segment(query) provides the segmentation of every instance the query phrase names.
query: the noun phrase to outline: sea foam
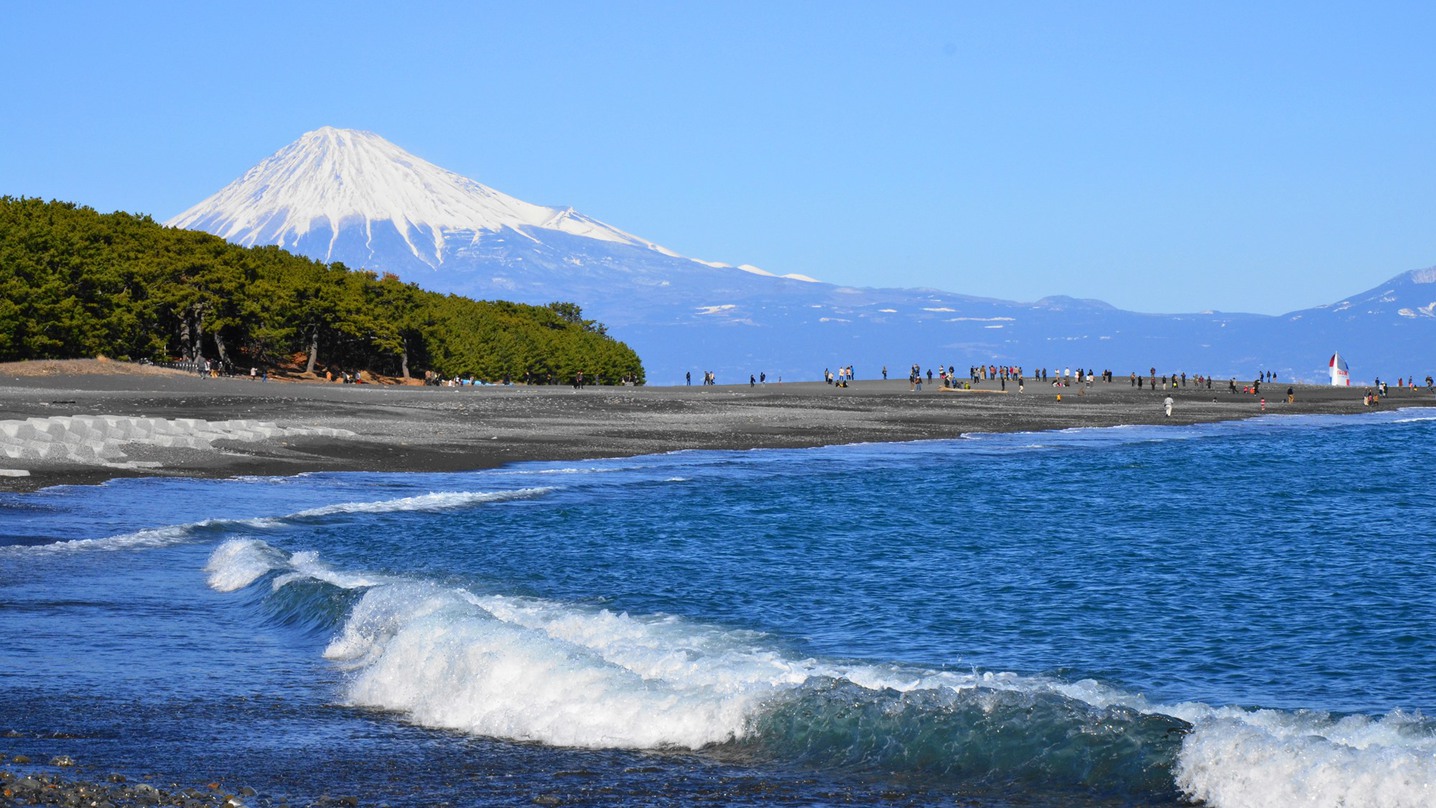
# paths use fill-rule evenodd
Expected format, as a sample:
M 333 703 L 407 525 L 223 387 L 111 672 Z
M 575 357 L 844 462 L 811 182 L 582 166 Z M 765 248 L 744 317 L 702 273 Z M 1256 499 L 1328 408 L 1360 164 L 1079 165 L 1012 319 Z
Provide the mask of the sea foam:
M 538 497 L 554 489 L 547 487 L 533 487 L 510 491 L 486 492 L 440 492 L 386 500 L 348 502 L 314 508 L 292 514 L 289 518 L 308 518 L 348 514 L 369 514 L 395 512 L 438 511 L 462 508 L 481 503 Z
M 649 632 L 620 617 L 604 614 L 592 616 L 598 624 L 567 636 L 499 618 L 464 593 L 421 584 L 370 589 L 356 606 L 339 637 L 327 649 L 326 656 L 355 670 L 347 695 L 352 704 L 402 711 L 419 723 L 495 737 L 575 747 L 694 748 L 731 739 L 741 733 L 753 704 L 772 688 L 761 680 L 692 675 L 707 666 L 679 663 L 683 650 L 668 648 L 655 655 Z M 660 667 L 666 675 L 651 675 Z
M 229 539 L 213 551 L 205 569 L 208 585 L 218 592 L 233 592 L 244 588 L 283 563 L 282 555 L 260 539 Z
M 1320 713 L 1224 708 L 1199 721 L 1183 743 L 1176 772 L 1177 783 L 1188 796 L 1224 808 L 1241 808 L 1278 805 L 1329 806 L 1379 806 L 1393 808 L 1428 806 L 1436 799 L 1436 724 L 1421 717 L 1397 712 L 1380 718 L 1353 716 L 1334 718 Z

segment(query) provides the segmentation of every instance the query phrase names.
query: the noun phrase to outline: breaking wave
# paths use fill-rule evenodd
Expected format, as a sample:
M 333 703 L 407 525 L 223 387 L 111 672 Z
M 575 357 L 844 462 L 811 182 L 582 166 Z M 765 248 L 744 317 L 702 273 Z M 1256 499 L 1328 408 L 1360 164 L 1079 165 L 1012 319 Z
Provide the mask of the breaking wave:
M 535 598 L 483 593 L 411 578 L 374 576 L 336 570 L 310 552 L 287 553 L 256 539 L 232 539 L 214 551 L 207 567 L 211 588 L 225 592 L 252 591 L 276 621 L 326 631 L 325 657 L 348 672 L 343 697 L 349 705 L 397 713 L 415 723 L 488 737 L 569 747 L 700 750 L 724 758 L 776 761 L 830 770 L 915 776 L 967 789 L 1011 786 L 1099 791 L 1123 800 L 1173 801 L 1186 797 L 1219 806 L 1380 804 L 1421 806 L 1436 789 L 1436 723 L 1419 715 L 1355 716 L 1186 704 L 1164 705 L 1093 682 L 798 657 L 767 635 L 663 615 L 635 615 Z

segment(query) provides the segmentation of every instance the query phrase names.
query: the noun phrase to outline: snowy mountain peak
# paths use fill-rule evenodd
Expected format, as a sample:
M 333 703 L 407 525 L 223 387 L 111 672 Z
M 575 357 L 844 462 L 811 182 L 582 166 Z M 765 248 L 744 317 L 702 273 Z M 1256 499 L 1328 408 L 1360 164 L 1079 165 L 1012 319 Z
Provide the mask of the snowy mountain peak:
M 432 267 L 444 263 L 446 235 L 460 232 L 468 243 L 506 228 L 533 238 L 530 229 L 556 231 L 603 241 L 648 248 L 673 256 L 671 252 L 567 208 L 550 208 L 525 202 L 418 158 L 372 132 L 324 127 L 307 133 L 270 156 L 215 194 L 167 222 L 171 226 L 208 231 L 243 245 L 270 244 L 289 248 L 320 234 L 329 238 L 329 247 L 320 258 L 332 261 L 335 240 L 348 228 L 358 225 L 372 238 L 377 224 L 386 223 L 396 231 L 413 255 Z

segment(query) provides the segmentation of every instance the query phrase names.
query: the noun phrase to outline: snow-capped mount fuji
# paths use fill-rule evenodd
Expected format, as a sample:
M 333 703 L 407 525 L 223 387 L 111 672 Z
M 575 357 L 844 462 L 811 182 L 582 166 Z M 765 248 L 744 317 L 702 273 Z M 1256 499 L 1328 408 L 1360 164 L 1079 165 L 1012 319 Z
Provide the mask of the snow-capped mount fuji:
M 167 223 L 173 226 L 207 231 L 243 245 L 269 244 L 301 251 L 327 236 L 329 245 L 319 260 L 333 260 L 339 235 L 352 226 L 362 227 L 371 248 L 387 228 L 403 242 L 414 258 L 430 266 L 442 265 L 450 237 L 463 233 L 474 244 L 486 233 L 533 228 L 670 252 L 571 210 L 544 207 L 519 200 L 416 157 L 374 133 L 325 127 L 309 132 L 249 170 L 243 176 Z
M 985 299 L 932 289 L 855 288 L 692 259 L 572 210 L 527 203 L 425 161 L 372 133 L 326 127 L 303 135 L 210 197 L 166 223 L 209 232 L 243 245 L 275 245 L 316 259 L 395 275 L 433 291 L 530 303 L 573 301 L 637 351 L 652 383 L 681 382 L 685 372 L 717 371 L 720 382 L 746 381 L 751 372 L 789 380 L 820 378 L 823 368 L 855 364 L 860 378 L 876 376 L 881 367 L 994 364 L 1112 369 L 1119 373 L 1148 368 L 1251 378 L 1260 370 L 1276 370 L 1282 378 L 1322 378 L 1333 349 L 1348 357 L 1356 379 L 1436 372 L 1436 284 L 1431 269 L 1407 273 L 1350 300 L 1278 317 L 1214 312 L 1162 315 L 1125 312 L 1096 301 L 1054 297 L 1030 303 Z
M 356 254 L 364 257 L 354 264 L 367 267 L 406 263 L 404 256 L 435 269 L 507 230 L 541 244 L 545 235 L 560 234 L 648 250 L 673 259 L 681 255 L 568 208 L 548 207 L 526 202 L 423 160 L 372 132 L 324 127 L 307 133 L 250 169 L 244 175 L 167 223 L 172 226 L 206 231 L 243 245 L 271 244 L 326 261 L 352 261 Z M 352 244 L 356 230 L 363 235 L 362 250 Z M 770 274 L 747 266 L 739 268 L 762 276 Z M 728 265 L 699 262 L 716 269 Z

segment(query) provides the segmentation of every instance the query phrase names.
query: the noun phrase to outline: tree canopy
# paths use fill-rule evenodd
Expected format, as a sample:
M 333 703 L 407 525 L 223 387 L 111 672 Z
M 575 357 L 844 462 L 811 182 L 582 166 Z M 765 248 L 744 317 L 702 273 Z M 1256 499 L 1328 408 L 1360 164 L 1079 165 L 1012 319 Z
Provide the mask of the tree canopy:
M 164 227 L 147 216 L 119 212 L 106 215 L 72 203 L 0 196 L 0 361 L 75 358 L 101 354 L 132 360 L 207 359 L 227 366 L 272 365 L 303 353 L 307 370 L 334 368 L 407 376 L 431 370 L 440 376 L 566 382 L 582 371 L 586 380 L 605 384 L 644 380 L 642 364 L 630 347 L 608 336 L 604 325 L 584 318 L 577 304 L 560 302 L 537 306 L 500 301 L 479 301 L 427 291 L 394 277 L 311 260 L 273 247 L 241 247 L 205 233 Z

